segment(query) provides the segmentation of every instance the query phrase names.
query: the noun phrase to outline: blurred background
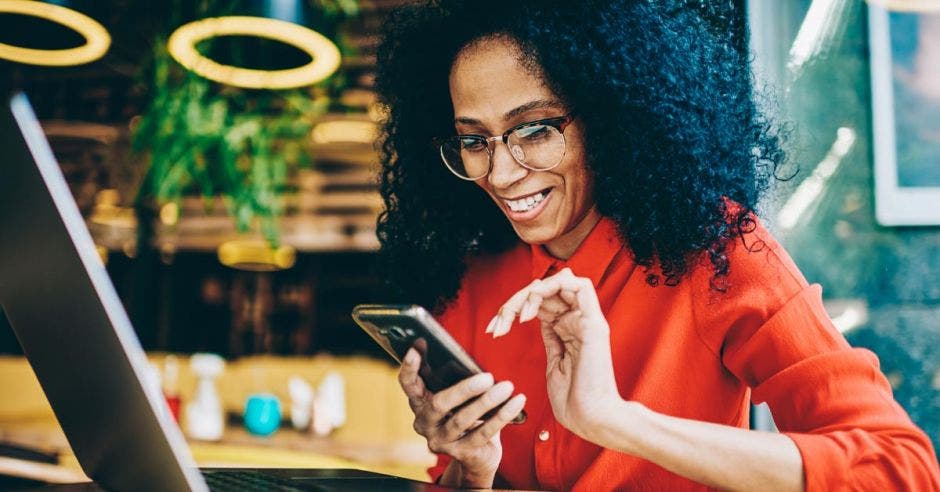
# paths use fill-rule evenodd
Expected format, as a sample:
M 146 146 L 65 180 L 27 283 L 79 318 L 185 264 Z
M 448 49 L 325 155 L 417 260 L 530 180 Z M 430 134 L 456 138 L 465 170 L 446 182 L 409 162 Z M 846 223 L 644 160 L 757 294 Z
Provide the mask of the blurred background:
M 56 66 L 0 61 L 5 88 L 23 90 L 29 96 L 97 243 L 106 250 L 108 268 L 146 349 L 187 352 L 209 351 L 228 356 L 262 353 L 295 354 L 369 352 L 372 348 L 360 330 L 349 329 L 349 310 L 358 299 L 379 297 L 377 278 L 369 273 L 374 265 L 376 215 L 382 204 L 377 192 L 373 145 L 377 107 L 371 90 L 377 27 L 394 1 L 361 3 L 353 0 L 270 1 L 130 2 L 57 2 L 93 18 L 110 33 L 111 45 L 102 58 L 78 65 Z M 261 87 L 246 87 L 234 80 L 214 80 L 184 68 L 168 50 L 168 38 L 177 28 L 200 19 L 222 16 L 252 16 L 311 27 L 308 32 L 322 33 L 342 55 L 338 69 L 320 82 L 287 81 L 289 88 L 273 88 L 279 81 L 261 81 Z M 215 34 L 193 44 L 212 62 L 278 75 L 309 64 L 319 54 L 301 38 L 268 39 L 248 34 Z M 71 48 L 84 43 L 78 32 L 39 16 L 0 13 L 0 43 L 39 49 Z M 281 255 L 286 263 L 270 258 L 250 262 L 255 239 L 266 239 L 293 251 Z M 0 349 L 9 352 L 17 348 L 9 330 L 2 330 Z M 219 254 L 229 250 L 225 266 Z
M 387 300 L 376 272 L 375 220 L 382 206 L 377 190 L 375 138 L 382 111 L 372 90 L 377 35 L 388 12 L 403 0 L 90 1 L 9 1 L 0 3 L 0 86 L 4 95 L 20 89 L 29 96 L 121 298 L 168 396 L 175 396 L 186 431 L 186 403 L 194 398 L 201 367 L 190 362 L 191 353 L 217 353 L 226 366 L 215 380 L 229 426 L 221 438 L 192 440 L 200 464 L 328 466 L 341 463 L 420 478 L 430 457 L 411 427 L 411 418 L 388 359 L 352 322 L 348 314 L 355 303 Z M 778 181 L 761 214 L 810 281 L 823 284 L 827 310 L 851 343 L 875 350 L 900 402 L 938 446 L 940 437 L 940 267 L 940 2 L 933 0 L 726 0 L 711 2 L 669 0 L 678 8 L 696 9 L 715 32 L 751 55 L 760 101 L 786 131 L 789 161 L 778 169 Z M 0 434 L 0 451 L 76 470 L 73 457 L 4 317 L 0 315 Z M 344 422 L 321 432 L 308 423 L 290 429 L 287 409 L 298 397 L 294 377 L 344 405 Z M 260 392 L 273 393 L 282 401 L 285 422 L 276 434 L 264 437 L 241 428 L 246 399 Z M 766 409 L 756 411 L 755 427 L 773 426 Z

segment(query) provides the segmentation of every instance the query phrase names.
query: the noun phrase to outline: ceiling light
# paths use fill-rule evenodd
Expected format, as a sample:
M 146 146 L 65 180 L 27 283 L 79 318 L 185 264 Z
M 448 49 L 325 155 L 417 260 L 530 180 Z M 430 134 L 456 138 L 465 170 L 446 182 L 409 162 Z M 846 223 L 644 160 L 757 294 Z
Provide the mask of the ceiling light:
M 228 16 L 203 19 L 183 25 L 174 31 L 168 41 L 168 52 L 183 66 L 204 77 L 217 82 L 238 87 L 258 89 L 285 89 L 310 85 L 329 77 L 340 65 L 340 52 L 334 43 L 320 33 L 294 23 L 268 18 L 248 16 Z M 312 59 L 310 63 L 296 68 L 277 70 L 265 70 L 251 69 L 221 64 L 201 54 L 195 47 L 199 42 L 216 37 L 233 35 L 265 38 L 291 45 L 307 53 Z
M 278 247 L 272 247 L 267 241 L 259 239 L 236 239 L 224 243 L 219 246 L 217 251 L 218 259 L 222 264 L 236 269 L 252 271 L 272 271 L 288 269 L 293 266 L 296 260 L 296 251 L 292 246 L 282 245 Z
M 107 51 L 111 43 L 111 37 L 103 26 L 92 18 L 69 8 L 37 1 L 19 0 L 0 0 L 0 13 L 18 14 L 40 18 L 59 24 L 73 30 L 85 39 L 85 43 L 79 47 L 64 49 L 39 49 L 27 48 L 0 43 L 0 58 L 26 64 L 52 66 L 67 66 L 85 64 L 101 58 Z

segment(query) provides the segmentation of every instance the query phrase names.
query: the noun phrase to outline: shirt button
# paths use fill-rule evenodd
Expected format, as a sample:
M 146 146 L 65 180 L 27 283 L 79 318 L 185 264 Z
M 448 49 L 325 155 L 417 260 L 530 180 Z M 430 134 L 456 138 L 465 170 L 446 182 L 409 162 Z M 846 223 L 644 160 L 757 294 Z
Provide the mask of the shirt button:
M 543 442 L 548 440 L 550 437 L 550 432 L 546 430 L 541 430 L 538 435 L 538 439 Z

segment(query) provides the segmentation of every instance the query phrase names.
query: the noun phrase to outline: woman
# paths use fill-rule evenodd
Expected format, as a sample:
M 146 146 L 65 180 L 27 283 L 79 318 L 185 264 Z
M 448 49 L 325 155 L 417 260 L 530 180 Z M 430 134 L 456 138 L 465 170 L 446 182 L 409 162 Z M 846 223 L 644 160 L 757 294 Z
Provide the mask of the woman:
M 430 476 L 449 486 L 545 489 L 692 489 L 708 487 L 749 490 L 938 488 L 937 461 L 930 443 L 895 402 L 871 352 L 850 348 L 824 313 L 819 286 L 809 286 L 783 250 L 758 222 L 753 210 L 782 156 L 770 125 L 754 110 L 746 61 L 733 45 L 711 32 L 693 11 L 665 9 L 663 2 L 617 1 L 436 2 L 403 9 L 392 16 L 379 56 L 378 89 L 389 111 L 385 129 L 382 189 L 387 208 L 378 229 L 390 275 L 408 301 L 435 307 L 444 326 L 489 371 L 432 395 L 417 375 L 419 356 L 412 350 L 401 366 L 400 381 L 415 414 L 415 428 L 441 458 Z M 747 431 L 749 401 L 767 401 L 782 433 Z M 524 406 L 529 418 L 524 424 L 508 424 Z

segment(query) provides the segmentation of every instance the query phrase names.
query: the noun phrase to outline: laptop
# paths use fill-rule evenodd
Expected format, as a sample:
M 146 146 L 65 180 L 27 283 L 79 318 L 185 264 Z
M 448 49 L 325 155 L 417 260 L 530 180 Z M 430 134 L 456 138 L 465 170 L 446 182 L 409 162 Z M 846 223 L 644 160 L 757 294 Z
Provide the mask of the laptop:
M 7 317 L 84 472 L 105 489 L 138 491 L 273 490 L 449 490 L 438 486 L 360 470 L 300 469 L 198 469 L 158 387 L 147 382 L 148 362 L 47 141 L 25 95 L 17 94 L 4 106 L 0 120 L 0 242 L 0 307 Z

